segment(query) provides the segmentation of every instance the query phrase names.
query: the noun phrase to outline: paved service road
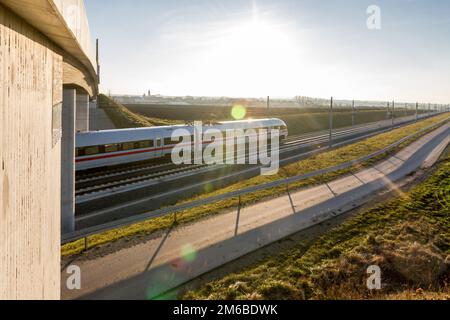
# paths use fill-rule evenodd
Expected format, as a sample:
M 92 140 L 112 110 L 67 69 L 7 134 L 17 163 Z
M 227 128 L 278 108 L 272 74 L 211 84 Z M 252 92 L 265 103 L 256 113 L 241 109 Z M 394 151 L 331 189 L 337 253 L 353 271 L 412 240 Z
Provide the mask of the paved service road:
M 428 134 L 388 159 L 368 169 L 338 179 L 330 183 L 294 192 L 289 196 L 284 196 L 245 207 L 240 212 L 232 211 L 185 226 L 180 226 L 156 239 L 91 260 L 72 263 L 81 268 L 82 289 L 78 291 L 68 291 L 65 285 L 68 274 L 62 269 L 62 298 L 67 299 L 79 298 L 92 299 L 151 299 L 204 273 L 266 245 L 350 210 L 367 202 L 373 193 L 385 188 L 396 189 L 395 182 L 413 172 L 425 164 L 429 166 L 437 160 L 439 155 L 450 142 L 450 123 Z

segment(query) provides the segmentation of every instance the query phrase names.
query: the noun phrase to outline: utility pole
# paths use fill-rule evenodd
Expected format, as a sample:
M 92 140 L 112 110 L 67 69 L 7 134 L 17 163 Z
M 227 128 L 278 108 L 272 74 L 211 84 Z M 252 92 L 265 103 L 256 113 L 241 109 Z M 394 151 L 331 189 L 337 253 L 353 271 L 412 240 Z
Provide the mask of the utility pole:
M 270 108 L 270 96 L 267 96 L 267 110 L 271 109 Z
M 390 116 L 390 102 L 387 102 L 387 115 L 386 119 L 389 120 Z
M 419 105 L 417 101 L 416 103 L 416 109 L 415 120 L 417 123 L 418 119 L 418 111 Z
M 392 104 L 392 116 L 391 114 L 392 122 L 392 126 L 394 126 L 395 122 L 395 101 L 393 101 Z
M 355 126 L 355 100 L 353 100 L 352 103 L 352 126 Z
M 330 148 L 332 147 L 333 143 L 333 97 L 331 97 L 330 103 L 329 120 L 329 144 Z

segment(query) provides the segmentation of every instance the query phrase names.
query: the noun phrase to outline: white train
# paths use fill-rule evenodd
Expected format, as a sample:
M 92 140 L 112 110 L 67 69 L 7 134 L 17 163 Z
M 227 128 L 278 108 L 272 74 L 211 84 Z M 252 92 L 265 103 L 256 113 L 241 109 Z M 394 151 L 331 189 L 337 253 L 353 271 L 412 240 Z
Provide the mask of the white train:
M 172 141 L 172 133 L 178 129 L 184 129 L 189 131 L 193 136 L 194 132 L 194 126 L 176 125 L 178 126 L 169 126 L 129 129 L 99 131 L 82 133 L 77 134 L 76 141 L 76 170 L 78 171 L 102 167 L 111 166 L 159 158 L 170 154 L 172 150 L 177 143 Z M 253 129 L 257 130 L 264 129 L 276 129 L 280 130 L 280 139 L 284 140 L 288 134 L 287 126 L 285 122 L 279 119 L 260 119 L 258 120 L 253 120 L 220 122 L 214 125 L 203 127 L 204 131 L 211 128 L 217 129 L 223 132 L 230 130 L 244 129 L 242 130 Z

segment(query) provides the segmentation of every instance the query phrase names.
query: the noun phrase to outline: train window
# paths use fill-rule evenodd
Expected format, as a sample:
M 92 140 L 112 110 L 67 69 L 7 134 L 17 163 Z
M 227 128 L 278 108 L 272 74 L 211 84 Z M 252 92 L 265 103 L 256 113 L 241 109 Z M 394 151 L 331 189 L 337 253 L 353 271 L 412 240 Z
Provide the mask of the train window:
M 149 148 L 153 147 L 154 143 L 153 145 L 153 141 L 149 140 L 150 141 L 142 141 L 138 142 L 139 146 L 139 148 Z
M 86 156 L 99 154 L 99 147 L 97 146 L 93 146 L 91 147 L 87 147 L 83 150 L 86 152 L 84 152 Z
M 119 151 L 119 145 L 117 144 L 111 144 L 109 145 L 105 145 L 105 153 L 110 153 Z
M 157 138 L 156 141 L 156 145 L 157 147 L 161 147 L 161 138 Z
M 76 148 L 75 151 L 75 157 L 79 157 L 80 155 L 80 148 Z
M 186 136 L 182 138 L 182 141 L 180 138 L 180 142 L 183 141 L 185 143 L 193 143 L 194 141 L 194 136 Z
M 165 138 L 164 141 L 164 145 L 174 145 L 178 144 L 181 140 L 181 138 L 178 139 L 178 141 L 172 141 L 172 138 Z
M 85 148 L 77 148 L 77 156 L 80 157 L 85 156 Z
M 126 142 L 128 143 L 123 143 L 122 145 L 122 149 L 123 151 L 132 150 L 134 149 L 134 142 Z

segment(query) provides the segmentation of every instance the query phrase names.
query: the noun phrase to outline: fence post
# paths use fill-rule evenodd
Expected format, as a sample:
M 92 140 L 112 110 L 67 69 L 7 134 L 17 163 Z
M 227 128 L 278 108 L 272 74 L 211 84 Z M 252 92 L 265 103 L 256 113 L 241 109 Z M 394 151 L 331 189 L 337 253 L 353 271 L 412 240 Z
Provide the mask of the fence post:
M 355 100 L 353 100 L 352 103 L 352 126 L 355 126 Z
M 332 147 L 333 143 L 333 98 L 332 96 L 330 102 L 329 119 L 329 146 Z
M 416 118 L 415 120 L 417 123 L 418 119 L 418 115 L 419 117 L 418 113 L 419 109 L 419 105 L 417 101 L 416 104 L 416 113 L 415 118 Z
M 386 119 L 389 120 L 390 116 L 390 102 L 387 102 L 387 115 Z
M 395 122 L 395 99 L 392 103 L 392 116 L 391 114 L 392 122 L 392 126 L 394 126 Z

